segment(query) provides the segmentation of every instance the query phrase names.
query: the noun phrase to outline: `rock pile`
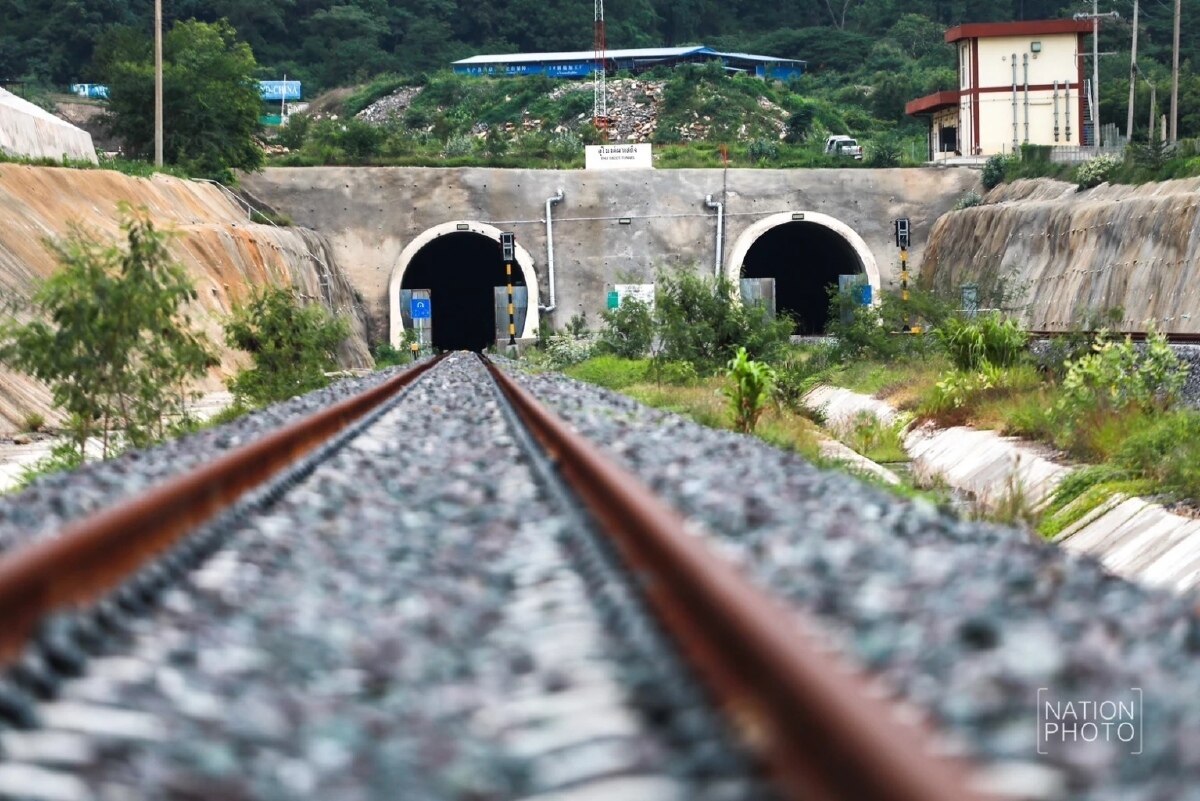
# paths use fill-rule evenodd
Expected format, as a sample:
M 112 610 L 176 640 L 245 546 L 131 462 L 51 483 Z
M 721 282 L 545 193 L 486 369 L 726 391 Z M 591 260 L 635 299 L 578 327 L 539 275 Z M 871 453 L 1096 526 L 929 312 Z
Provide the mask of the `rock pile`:
M 665 82 L 624 77 L 607 82 L 607 106 L 609 122 L 609 140 L 617 142 L 650 142 L 658 128 Z M 407 87 L 377 101 L 359 113 L 358 118 L 374 124 L 382 124 L 401 118 L 421 89 Z M 555 133 L 574 131 L 591 122 L 592 115 L 590 110 L 579 113 L 574 118 L 558 121 L 535 118 L 526 109 L 520 122 L 506 122 L 501 128 L 509 136 L 548 129 Z M 694 141 L 708 139 L 712 118 L 696 113 L 692 121 L 678 127 L 680 141 Z M 780 106 L 761 97 L 758 102 L 764 117 L 770 120 L 781 138 L 784 131 L 787 114 Z M 593 89 L 591 81 L 569 81 L 561 84 L 548 95 L 550 101 L 558 101 L 572 93 L 583 92 L 591 95 Z M 478 121 L 470 132 L 479 139 L 486 136 L 490 126 Z M 746 135 L 749 126 L 743 126 L 738 136 Z
M 402 87 L 393 93 L 377 100 L 357 114 L 356 118 L 373 124 L 380 125 L 400 120 L 413 101 L 422 91 L 423 87 Z

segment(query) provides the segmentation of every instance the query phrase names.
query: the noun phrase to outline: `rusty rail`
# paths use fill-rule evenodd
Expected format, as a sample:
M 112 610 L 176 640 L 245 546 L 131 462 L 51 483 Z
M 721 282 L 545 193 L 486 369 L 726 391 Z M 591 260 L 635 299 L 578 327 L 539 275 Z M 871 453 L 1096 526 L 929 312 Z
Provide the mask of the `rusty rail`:
M 1079 336 L 1089 338 L 1094 338 L 1101 332 L 1097 331 L 1072 331 L 1064 329 L 1055 331 L 1037 330 L 1032 330 L 1028 332 L 1032 339 L 1053 339 L 1068 336 Z M 1200 333 L 1184 332 L 1161 332 L 1169 344 L 1200 344 Z M 1124 340 L 1127 336 L 1134 342 L 1144 342 L 1147 335 L 1145 331 L 1118 331 L 1114 330 L 1108 332 L 1110 338 L 1116 341 Z
M 57 538 L 28 545 L 0 558 L 0 667 L 13 662 L 40 622 L 50 615 L 95 601 L 192 530 L 236 502 L 245 492 L 257 486 L 376 407 L 431 368 L 441 357 L 414 367 L 378 385 L 285 426 L 193 470 L 170 479 L 141 495 L 121 502 L 66 526 Z
M 490 362 L 488 368 L 516 412 L 639 581 L 649 604 L 681 651 L 711 691 L 740 736 L 764 761 L 789 797 L 811 801 L 975 801 L 988 797 L 971 788 L 968 765 L 934 755 L 931 733 L 920 724 L 899 722 L 896 709 L 873 692 L 869 680 L 843 660 L 821 651 L 810 634 L 816 627 L 760 590 L 687 531 L 687 522 L 630 474 L 610 461 Z

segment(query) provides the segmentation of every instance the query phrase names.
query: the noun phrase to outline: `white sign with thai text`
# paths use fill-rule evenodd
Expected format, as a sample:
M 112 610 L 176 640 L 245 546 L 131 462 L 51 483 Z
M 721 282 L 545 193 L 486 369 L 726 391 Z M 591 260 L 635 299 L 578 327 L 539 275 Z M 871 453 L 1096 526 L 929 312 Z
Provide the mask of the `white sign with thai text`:
M 586 169 L 653 169 L 652 156 L 652 145 L 648 143 L 642 144 L 611 144 L 586 146 Z

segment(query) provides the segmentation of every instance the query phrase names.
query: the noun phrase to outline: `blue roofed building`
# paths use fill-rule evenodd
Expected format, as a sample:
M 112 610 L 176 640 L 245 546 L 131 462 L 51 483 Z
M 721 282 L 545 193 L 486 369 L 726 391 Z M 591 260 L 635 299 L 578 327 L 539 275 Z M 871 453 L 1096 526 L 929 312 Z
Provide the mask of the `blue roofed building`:
M 605 52 L 605 70 L 608 75 L 622 70 L 637 74 L 661 66 L 673 67 L 681 64 L 719 61 L 727 71 L 748 74 L 765 79 L 786 80 L 803 75 L 806 61 L 740 53 L 724 52 L 700 45 L 666 48 L 613 49 Z M 544 75 L 561 78 L 591 78 L 597 61 L 595 51 L 565 51 L 544 53 L 479 55 L 453 62 L 452 67 L 456 73 L 467 75 Z

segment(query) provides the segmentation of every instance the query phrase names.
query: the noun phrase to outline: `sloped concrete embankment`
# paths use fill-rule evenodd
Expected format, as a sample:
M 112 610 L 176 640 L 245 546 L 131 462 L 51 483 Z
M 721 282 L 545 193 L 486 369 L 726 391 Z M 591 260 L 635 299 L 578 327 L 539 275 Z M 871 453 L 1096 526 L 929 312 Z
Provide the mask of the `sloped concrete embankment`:
M 944 214 L 933 227 L 921 267 L 920 286 L 956 293 L 966 283 L 979 284 L 985 298 L 1004 287 L 1024 310 L 1027 323 L 1036 330 L 1065 330 L 1084 316 L 1123 309 L 1119 330 L 1142 330 L 1145 321 L 1153 320 L 1161 331 L 1200 333 L 1200 178 L 1135 186 L 1103 186 L 1077 193 L 1075 185 L 1042 179 L 998 186 L 986 195 L 984 205 Z
M 367 320 L 326 239 L 315 231 L 247 223 L 245 212 L 223 190 L 213 185 L 160 176 L 150 179 L 132 178 L 112 171 L 41 168 L 0 164 L 0 296 L 19 305 L 29 298 L 38 281 L 51 275 L 58 265 L 46 241 L 66 237 L 74 227 L 111 241 L 120 237 L 120 203 L 146 209 L 157 228 L 174 232 L 169 249 L 190 273 L 199 295 L 188 311 L 198 328 L 205 330 L 219 349 L 220 363 L 201 388 L 215 389 L 240 366 L 244 357 L 224 346 L 221 323 L 236 304 L 248 296 L 255 285 L 293 286 L 305 297 L 317 300 L 349 320 L 353 332 L 339 354 L 343 367 L 364 367 L 372 364 L 366 341 Z M 27 377 L 0 370 L 0 432 L 10 432 L 31 412 L 56 420 L 47 388 Z
M 60 162 L 65 159 L 71 159 L 96 163 L 97 157 L 90 134 L 31 103 L 0 88 L 0 152 L 16 156 L 53 159 Z
M 1043 446 L 988 431 L 963 426 L 941 429 L 928 424 L 911 429 L 904 438 L 904 446 L 912 460 L 912 474 L 919 484 L 929 485 L 940 482 L 968 494 L 983 509 L 994 509 L 1019 497 L 1022 504 L 1033 510 L 1045 507 L 1058 485 L 1073 469 L 1048 457 Z M 1200 584 L 1200 520 L 1175 514 L 1150 501 L 1119 495 L 1089 513 L 1054 538 L 1065 550 L 1097 559 L 1112 573 L 1143 583 L 1177 591 L 1190 591 Z M 820 386 L 804 398 L 805 405 L 820 411 L 831 425 L 845 425 L 857 415 L 871 414 L 887 425 L 897 420 L 895 410 L 885 401 L 840 388 Z

